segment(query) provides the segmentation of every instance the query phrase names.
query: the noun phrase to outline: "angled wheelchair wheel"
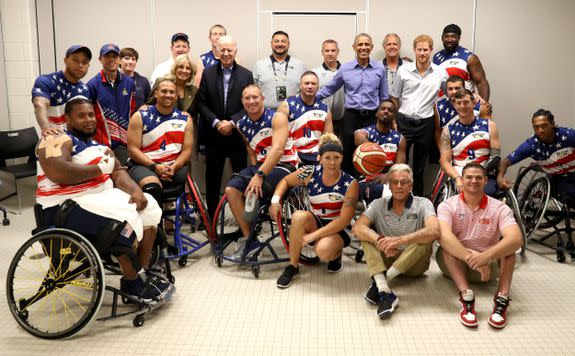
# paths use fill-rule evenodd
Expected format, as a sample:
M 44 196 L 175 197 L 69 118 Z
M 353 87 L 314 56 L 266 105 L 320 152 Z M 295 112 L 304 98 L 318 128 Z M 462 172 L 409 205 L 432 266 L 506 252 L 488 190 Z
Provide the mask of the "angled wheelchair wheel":
M 291 225 L 291 218 L 293 213 L 298 210 L 309 210 L 309 200 L 307 194 L 307 192 L 303 186 L 297 186 L 290 189 L 285 195 L 282 201 L 282 207 L 278 218 L 279 232 L 283 243 L 287 251 L 289 251 L 289 232 Z M 313 248 L 304 246 L 300 255 L 300 262 L 304 264 L 311 265 L 319 263 L 319 257 L 317 257 Z
M 231 242 L 236 240 L 242 237 L 242 232 L 236 220 L 233 215 L 226 196 L 224 195 L 220 201 L 215 213 L 214 219 L 212 223 L 212 227 L 214 235 L 214 239 L 213 250 L 216 255 L 223 256 L 224 254 L 224 250 L 229 246 Z
M 527 235 L 525 230 L 525 226 L 520 212 L 519 204 L 512 190 L 507 190 L 505 198 L 506 198 L 506 203 L 511 209 L 513 211 L 514 217 L 520 229 L 522 236 L 523 243 L 521 249 L 521 255 L 523 256 L 525 253 L 527 241 Z
M 436 211 L 439 205 L 444 201 L 453 196 L 457 193 L 457 189 L 456 189 L 454 180 L 446 176 L 448 179 L 444 180 L 438 188 L 432 201 L 434 207 Z
M 535 166 L 527 166 L 520 168 L 516 179 L 512 189 L 515 196 L 518 202 L 521 202 L 523 199 L 527 188 L 531 183 L 537 179 L 542 177 L 546 177 L 546 175 L 539 167 Z
M 545 211 L 549 202 L 551 191 L 551 187 L 550 182 L 546 175 L 532 181 L 524 190 L 522 196 L 519 200 L 519 210 L 525 229 L 525 235 L 528 241 L 533 235 L 533 234 L 538 228 L 545 215 Z
M 208 212 L 207 206 L 195 181 L 188 174 L 188 185 L 190 189 L 195 207 L 195 211 L 200 218 L 204 228 L 211 241 L 215 238 L 210 219 Z
M 51 339 L 68 338 L 78 333 L 94 319 L 100 307 L 105 289 L 104 268 L 95 248 L 86 238 L 72 231 L 64 229 L 49 229 L 34 235 L 18 250 L 11 263 L 7 274 L 6 289 L 8 306 L 12 314 L 20 326 L 32 335 L 42 338 Z

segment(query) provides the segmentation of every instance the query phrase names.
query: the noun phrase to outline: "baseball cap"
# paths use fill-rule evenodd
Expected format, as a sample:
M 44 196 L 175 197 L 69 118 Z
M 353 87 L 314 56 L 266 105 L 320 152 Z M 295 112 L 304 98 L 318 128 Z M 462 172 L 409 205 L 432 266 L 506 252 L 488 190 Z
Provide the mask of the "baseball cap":
M 111 52 L 113 52 L 119 55 L 120 54 L 120 50 L 118 46 L 114 44 L 108 43 L 110 44 L 105 44 L 101 47 L 100 52 L 100 56 L 103 56 Z
M 65 57 L 68 57 L 70 54 L 78 52 L 84 52 L 87 56 L 90 61 L 92 58 L 92 54 L 89 48 L 85 46 L 81 45 L 74 45 L 70 47 L 66 50 Z
M 180 32 L 179 32 L 177 33 L 176 33 L 172 36 L 171 41 L 172 43 L 178 40 L 183 40 L 189 43 L 188 35 L 184 33 Z

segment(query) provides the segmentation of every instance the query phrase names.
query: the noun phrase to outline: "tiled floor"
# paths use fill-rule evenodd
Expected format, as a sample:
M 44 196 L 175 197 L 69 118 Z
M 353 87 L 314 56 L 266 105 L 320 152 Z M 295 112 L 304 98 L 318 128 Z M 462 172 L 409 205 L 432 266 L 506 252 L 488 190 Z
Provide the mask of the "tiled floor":
M 0 354 L 20 355 L 41 354 L 99 354 L 202 355 L 221 354 L 350 355 L 423 354 L 540 355 L 573 354 L 575 307 L 575 263 L 557 264 L 553 251 L 530 244 L 530 250 L 536 250 L 544 254 L 529 251 L 517 266 L 512 289 L 512 301 L 509 311 L 509 325 L 503 331 L 495 331 L 487 325 L 495 285 L 475 286 L 480 324 L 478 330 L 469 330 L 459 323 L 456 291 L 450 282 L 441 275 L 434 261 L 425 277 L 416 279 L 400 278 L 392 287 L 401 300 L 390 320 L 379 320 L 375 314 L 375 307 L 367 304 L 362 297 L 369 284 L 366 265 L 353 262 L 354 250 L 346 251 L 343 271 L 335 275 L 326 274 L 325 266 L 303 267 L 301 275 L 287 291 L 276 288 L 275 282 L 283 267 L 279 265 L 263 266 L 260 278 L 256 280 L 248 268 L 239 268 L 227 262 L 219 269 L 207 248 L 192 256 L 186 268 L 174 265 L 177 289 L 176 298 L 153 313 L 142 328 L 133 328 L 129 318 L 93 323 L 78 336 L 66 341 L 44 341 L 31 336 L 18 326 L 7 308 L 5 298 L 0 304 Z M 7 268 L 16 250 L 29 236 L 33 223 L 31 195 L 28 191 L 23 215 L 10 215 L 11 225 L 0 229 L 0 294 L 4 299 Z M 108 310 L 111 298 L 106 296 L 101 313 Z M 110 283 L 118 284 L 117 276 L 109 276 Z

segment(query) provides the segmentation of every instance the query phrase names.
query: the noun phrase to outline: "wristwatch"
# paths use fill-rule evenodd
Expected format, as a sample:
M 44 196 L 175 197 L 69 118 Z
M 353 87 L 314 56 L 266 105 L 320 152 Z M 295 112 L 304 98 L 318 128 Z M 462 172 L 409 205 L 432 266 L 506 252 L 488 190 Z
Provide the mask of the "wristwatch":
M 261 170 L 258 169 L 255 173 L 259 176 L 263 178 L 265 177 L 265 173 Z

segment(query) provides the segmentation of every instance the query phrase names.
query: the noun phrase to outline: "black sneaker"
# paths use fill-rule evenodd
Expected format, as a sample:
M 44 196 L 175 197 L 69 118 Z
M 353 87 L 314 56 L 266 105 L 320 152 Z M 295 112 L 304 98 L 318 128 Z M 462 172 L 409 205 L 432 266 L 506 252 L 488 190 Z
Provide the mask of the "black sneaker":
M 370 287 L 364 296 L 364 299 L 370 303 L 374 305 L 377 305 L 380 299 L 379 296 L 379 292 L 376 284 L 374 280 Z
M 340 256 L 333 260 L 328 262 L 327 271 L 330 273 L 337 273 L 341 271 L 342 269 L 342 255 L 340 255 Z
M 277 287 L 281 289 L 283 289 L 287 288 L 291 285 L 293 280 L 299 275 L 299 267 L 294 267 L 294 266 L 290 264 L 284 270 L 280 276 L 277 281 Z
M 124 278 L 120 278 L 120 291 L 124 294 L 131 296 L 135 298 L 140 299 L 144 302 L 152 302 L 152 297 L 149 296 L 150 292 L 146 291 L 146 283 L 139 278 L 137 278 L 134 280 L 127 280 Z
M 394 293 L 390 291 L 389 293 L 385 292 L 379 292 L 379 300 L 378 305 L 377 314 L 380 318 L 384 318 L 391 315 L 397 305 L 399 300 Z

